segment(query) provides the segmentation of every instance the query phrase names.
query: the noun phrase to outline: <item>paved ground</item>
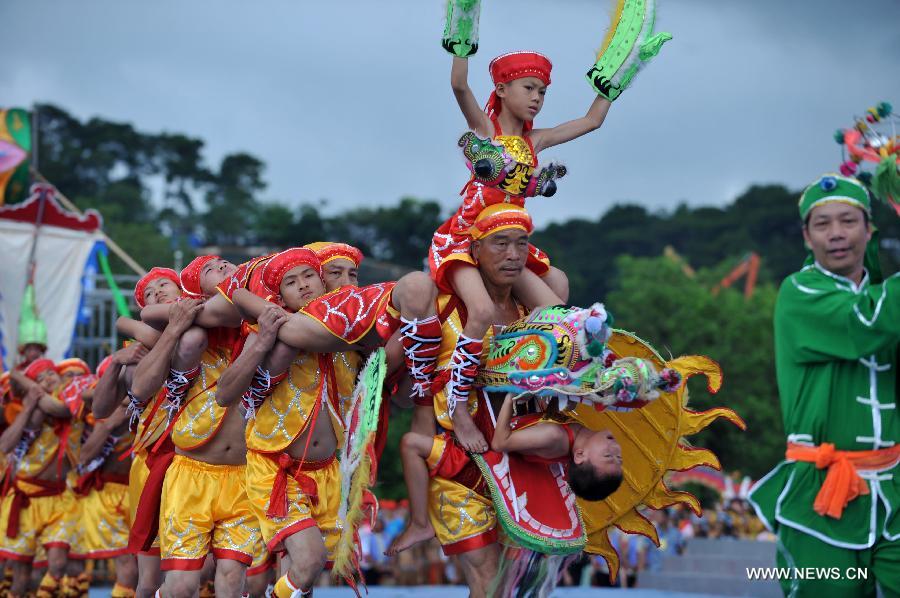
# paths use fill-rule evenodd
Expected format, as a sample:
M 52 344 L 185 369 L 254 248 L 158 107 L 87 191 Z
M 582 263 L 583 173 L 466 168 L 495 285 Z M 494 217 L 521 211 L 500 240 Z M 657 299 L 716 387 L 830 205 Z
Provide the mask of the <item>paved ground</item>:
M 678 593 L 657 590 L 582 588 L 566 588 L 558 590 L 553 594 L 554 598 L 709 598 L 717 598 L 713 595 Z M 382 586 L 369 588 L 368 596 L 372 598 L 467 598 L 468 594 L 467 590 L 461 586 L 428 586 L 406 587 Z M 349 588 L 318 588 L 315 592 L 315 598 L 346 598 L 355 595 Z M 103 598 L 109 596 L 109 589 L 98 588 L 90 590 L 90 598 Z

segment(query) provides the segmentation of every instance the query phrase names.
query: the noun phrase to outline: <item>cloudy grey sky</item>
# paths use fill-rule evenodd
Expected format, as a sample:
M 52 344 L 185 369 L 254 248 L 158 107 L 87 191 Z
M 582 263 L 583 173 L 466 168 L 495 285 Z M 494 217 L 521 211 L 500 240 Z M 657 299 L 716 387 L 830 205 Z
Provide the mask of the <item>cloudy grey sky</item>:
M 1 0 L 0 18 L 4 23 L 4 56 L 0 66 L 0 106 L 29 105 L 36 101 L 56 103 L 82 118 L 93 116 L 129 121 L 141 130 L 182 132 L 205 139 L 211 164 L 230 152 L 249 151 L 267 162 L 268 197 L 292 203 L 327 199 L 332 209 L 392 203 L 405 194 L 438 200 L 450 211 L 467 176 L 455 142 L 465 126 L 449 89 L 450 58 L 439 48 L 444 0 L 217 1 Z M 571 170 L 554 199 L 536 198 L 528 203 L 538 223 L 576 216 L 594 218 L 616 202 L 637 201 L 651 208 L 726 203 L 753 182 L 778 182 L 797 187 L 839 164 L 839 149 L 831 139 L 832 132 L 878 101 L 889 100 L 900 110 L 900 0 L 659 0 L 659 29 L 671 31 L 675 38 L 615 104 L 603 128 L 589 136 L 546 152 L 542 157 L 562 159 Z M 483 0 L 480 52 L 471 60 L 470 83 L 481 101 L 491 90 L 486 64 L 499 52 L 525 48 L 541 50 L 554 61 L 553 81 L 537 126 L 549 126 L 584 113 L 593 95 L 583 76 L 608 25 L 610 0 Z

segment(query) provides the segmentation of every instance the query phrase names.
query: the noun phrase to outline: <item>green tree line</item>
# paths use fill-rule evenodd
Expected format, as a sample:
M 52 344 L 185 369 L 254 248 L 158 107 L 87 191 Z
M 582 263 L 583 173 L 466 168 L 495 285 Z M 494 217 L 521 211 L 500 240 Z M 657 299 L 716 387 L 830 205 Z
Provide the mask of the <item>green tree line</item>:
M 665 354 L 706 354 L 723 364 L 726 384 L 717 397 L 709 397 L 701 384 L 691 387 L 691 405 L 698 410 L 720 403 L 732 407 L 748 421 L 748 431 L 742 434 L 726 424 L 716 424 L 692 441 L 717 451 L 727 469 L 737 468 L 758 477 L 780 458 L 784 445 L 773 365 L 772 314 L 778 283 L 800 267 L 806 255 L 797 210 L 798 190 L 772 185 L 753 185 L 730 203 L 717 207 L 678 206 L 673 210 L 650 210 L 638 204 L 616 204 L 597 219 L 574 219 L 537 228 L 532 238 L 570 278 L 571 302 L 584 305 L 603 300 L 615 315 L 617 326 L 635 331 Z M 98 118 L 80 120 L 58 107 L 47 104 L 39 106 L 39 151 L 41 172 L 81 208 L 95 208 L 103 214 L 105 231 L 145 266 L 170 265 L 175 249 L 189 256 L 200 246 L 263 246 L 276 249 L 322 240 L 340 240 L 359 246 L 367 256 L 420 270 L 433 232 L 448 214 L 437 201 L 406 196 L 389 206 L 362 206 L 328 216 L 319 204 L 266 196 L 265 163 L 256 156 L 241 152 L 226 155 L 217 165 L 207 163 L 203 139 L 176 133 L 141 132 L 132 125 Z M 747 301 L 738 290 L 728 289 L 714 295 L 711 288 L 751 251 L 762 256 L 757 292 Z M 882 266 L 888 274 L 900 268 L 900 220 L 879 203 L 874 218 L 883 238 Z M 125 272 L 125 265 L 113 258 L 113 269 Z M 660 257 L 671 247 L 670 257 Z

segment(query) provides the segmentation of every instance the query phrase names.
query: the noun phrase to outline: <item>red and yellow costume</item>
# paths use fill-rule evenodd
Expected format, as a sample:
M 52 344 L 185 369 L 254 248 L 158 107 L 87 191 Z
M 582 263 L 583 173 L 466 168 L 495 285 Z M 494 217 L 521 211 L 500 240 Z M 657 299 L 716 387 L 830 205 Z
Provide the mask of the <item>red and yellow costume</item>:
M 330 561 L 342 529 L 337 515 L 340 504 L 340 476 L 339 463 L 334 457 L 318 462 L 292 458 L 284 451 L 320 417 L 329 417 L 339 446 L 343 443 L 342 411 L 344 402 L 351 397 L 360 360 L 355 352 L 332 354 L 302 354 L 292 365 L 287 376 L 261 405 L 247 427 L 247 491 L 267 545 L 271 553 L 283 550 L 282 540 L 308 527 L 318 527 L 323 536 Z
M 487 487 L 476 465 L 459 450 L 449 432 L 453 430 L 452 414 L 454 409 L 466 408 L 486 437 L 490 438 L 490 426 L 484 409 L 479 409 L 477 391 L 469 384 L 464 395 L 466 405 L 457 404 L 459 392 L 452 392 L 450 387 L 455 371 L 461 369 L 459 357 L 461 345 L 471 358 L 467 360 L 465 375 L 473 380 L 478 366 L 478 356 L 489 349 L 494 327 L 489 328 L 484 340 L 469 339 L 462 334 L 466 324 L 465 304 L 455 295 L 445 293 L 438 296 L 437 309 L 441 327 L 441 341 L 433 387 L 433 401 L 436 419 L 445 432 L 435 438 L 431 454 L 427 460 L 432 477 L 429 486 L 429 514 L 434 528 L 445 554 L 457 554 L 480 548 L 497 541 L 497 521 Z M 481 211 L 469 229 L 471 238 L 480 239 L 501 231 L 513 229 L 530 233 L 533 227 L 531 220 L 523 207 L 511 204 L 495 204 Z M 519 316 L 524 316 L 527 311 L 519 304 Z
M 436 436 L 427 463 L 432 477 L 429 484 L 429 514 L 437 537 L 446 555 L 462 553 L 489 545 L 497 540 L 497 521 L 487 486 L 477 466 L 459 449 L 451 435 L 453 425 L 449 410 L 446 382 L 449 378 L 454 351 L 466 321 L 465 306 L 455 295 L 441 294 L 437 298 L 439 316 L 442 323 L 442 339 L 434 388 L 434 407 L 437 421 L 446 432 Z M 486 432 L 488 422 L 481 421 L 487 414 L 479 408 L 477 391 L 471 390 L 466 406 L 479 428 Z M 489 347 L 493 332 L 491 327 L 483 342 L 485 350 Z M 521 317 L 527 314 L 520 305 L 519 310 Z
M 72 509 L 67 515 L 67 526 L 71 533 L 69 538 L 70 546 L 70 553 L 79 554 L 83 552 L 83 538 L 86 531 L 81 525 L 84 515 L 83 499 L 86 494 L 77 492 L 79 477 L 77 470 L 80 459 L 81 446 L 89 434 L 94 421 L 89 411 L 85 409 L 82 393 L 96 385 L 97 378 L 91 374 L 85 363 L 83 367 L 77 363 L 68 365 L 57 363 L 56 370 L 62 377 L 67 370 L 71 373 L 86 371 L 86 375 L 78 375 L 66 384 L 64 378 L 62 388 L 58 397 L 66 406 L 71 414 L 71 418 L 68 422 L 68 435 L 65 447 L 65 453 L 70 465 L 67 477 L 67 486 L 73 493 Z
M 73 509 L 73 496 L 66 484 L 67 465 L 65 455 L 70 427 L 67 421 L 46 417 L 24 455 L 10 466 L 14 468 L 7 481 L 9 485 L 0 503 L 0 557 L 12 560 L 32 562 L 38 546 L 68 548 L 70 532 L 67 514 Z M 54 368 L 53 361 L 41 358 L 31 363 L 24 373 L 34 381 L 45 370 Z M 51 396 L 59 401 L 59 387 Z
M 508 154 L 518 163 L 516 169 L 497 186 L 490 186 L 477 182 L 473 177 L 462 190 L 462 204 L 453 216 L 443 223 L 434 234 L 429 253 L 429 265 L 433 279 L 441 292 L 453 292 L 448 276 L 450 269 L 459 264 L 476 265 L 470 254 L 472 238 L 471 229 L 481 211 L 490 206 L 501 204 L 511 204 L 521 207 L 525 205 L 525 188 L 530 176 L 538 168 L 538 159 L 529 135 L 532 125 L 530 121 L 525 123 L 523 136 L 504 135 L 497 118 L 503 105 L 494 91 L 485 107 L 494 127 L 494 142 L 503 146 Z M 536 77 L 546 85 L 550 84 L 551 62 L 544 56 L 535 52 L 514 52 L 496 57 L 489 66 L 494 84 L 505 83 L 524 77 Z M 548 272 L 550 263 L 548 256 L 535 246 L 529 245 L 527 268 L 542 276 Z
M 128 547 L 130 552 L 154 554 L 159 554 L 158 530 L 162 485 L 165 472 L 174 456 L 174 447 L 169 439 L 165 412 L 162 408 L 166 390 L 161 389 L 144 407 L 135 407 L 138 414 L 133 438 L 131 466 L 128 477 L 128 521 L 130 526 Z M 145 307 L 144 291 L 149 283 L 158 278 L 167 278 L 180 287 L 180 277 L 178 272 L 168 268 L 154 267 L 136 283 L 134 298 L 139 308 Z M 98 367 L 98 376 L 103 376 L 101 368 L 109 367 L 112 359 L 106 358 Z
M 257 295 L 264 298 L 272 294 L 262 281 L 262 273 L 266 264 L 275 254 L 271 254 L 252 259 L 239 265 L 233 274 L 217 285 L 217 292 L 224 296 L 228 301 L 233 303 L 233 293 L 240 288 L 244 288 Z
M 75 495 L 81 498 L 75 502 L 80 503 L 80 516 L 78 524 L 82 531 L 80 542 L 72 548 L 71 558 L 80 559 L 103 559 L 112 558 L 128 553 L 130 523 L 129 510 L 129 474 L 114 473 L 100 466 L 79 476 L 75 490 Z M 133 438 L 130 433 L 113 440 L 112 453 L 105 458 L 116 462 L 123 455 L 128 453 L 132 445 Z
M 129 547 L 131 551 L 159 555 L 158 529 L 162 487 L 165 472 L 174 457 L 174 447 L 168 434 L 166 412 L 160 408 L 165 396 L 165 390 L 160 390 L 156 397 L 142 411 L 138 420 L 133 440 L 131 465 L 128 478 L 128 519 L 130 527 Z
M 246 431 L 246 441 L 248 449 L 246 487 L 255 516 L 259 519 L 263 536 L 270 552 L 283 551 L 283 539 L 304 529 L 318 526 L 330 558 L 340 536 L 341 525 L 337 518 L 340 501 L 340 472 L 338 463 L 334 456 L 320 462 L 292 458 L 286 451 L 304 432 L 312 430 L 320 417 L 328 417 L 338 445 L 343 443 L 342 416 L 345 402 L 351 398 L 360 361 L 357 352 L 331 354 L 300 354 L 280 381 L 271 381 L 273 387 L 264 395 L 258 395 Z M 297 266 L 308 265 L 320 270 L 319 256 L 311 249 L 293 248 L 274 256 L 265 267 L 263 276 L 266 286 L 276 292 L 285 274 Z M 344 255 L 348 252 L 338 247 Z
M 234 560 L 250 566 L 261 542 L 259 525 L 251 511 L 244 485 L 245 465 L 213 464 L 194 459 L 188 454 L 210 442 L 219 431 L 229 411 L 216 403 L 215 396 L 218 378 L 231 361 L 232 350 L 240 334 L 238 329 L 210 330 L 207 349 L 202 354 L 198 374 L 191 379 L 182 403 L 172 417 L 171 440 L 178 450 L 166 472 L 162 490 L 159 525 L 162 570 L 196 570 L 201 568 L 209 551 L 218 559 Z M 199 274 L 204 264 L 217 256 L 204 256 L 192 262 L 182 273 L 181 278 L 191 289 L 199 291 Z
M 374 328 L 381 339 L 387 340 L 399 325 L 399 313 L 391 304 L 391 293 L 395 283 L 385 282 L 361 287 L 346 286 L 328 293 L 312 301 L 299 311 L 316 320 L 332 334 L 350 344 L 358 343 Z

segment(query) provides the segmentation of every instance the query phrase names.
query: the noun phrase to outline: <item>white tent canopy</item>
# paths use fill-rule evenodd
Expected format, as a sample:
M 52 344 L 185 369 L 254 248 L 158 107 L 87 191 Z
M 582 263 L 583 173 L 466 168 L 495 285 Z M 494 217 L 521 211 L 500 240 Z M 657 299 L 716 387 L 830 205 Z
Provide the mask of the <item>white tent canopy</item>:
M 37 236 L 35 280 L 35 290 L 38 315 L 46 322 L 48 333 L 48 346 L 47 357 L 54 360 L 62 359 L 71 346 L 82 290 L 82 275 L 94 244 L 102 238 L 99 216 L 94 212 L 81 217 L 64 211 L 51 198 L 45 201 L 41 228 Z M 35 219 L 29 216 L 36 211 L 38 199 L 36 195 L 24 203 L 0 208 L 0 331 L 2 335 L 4 368 L 8 369 L 18 361 L 18 321 L 27 279 L 29 257 L 35 237 Z

